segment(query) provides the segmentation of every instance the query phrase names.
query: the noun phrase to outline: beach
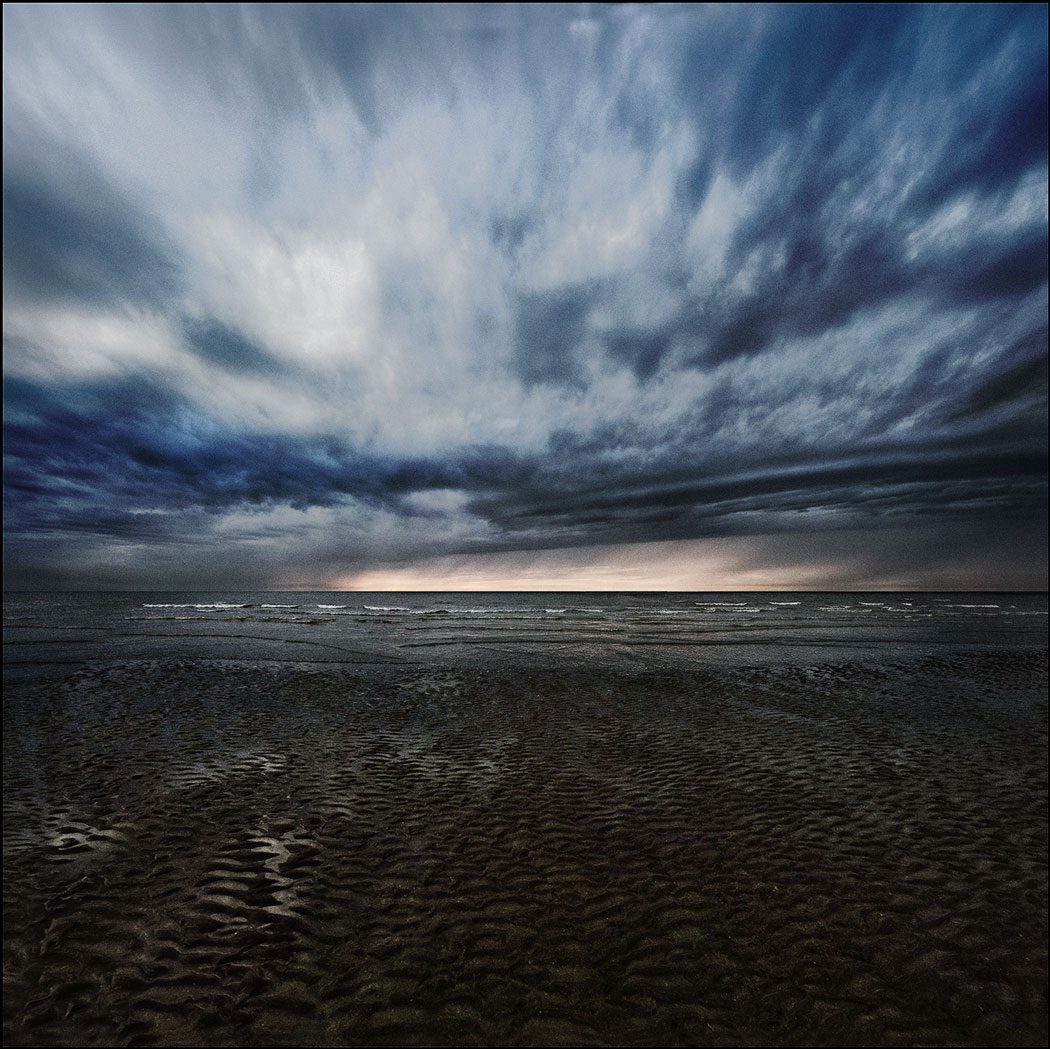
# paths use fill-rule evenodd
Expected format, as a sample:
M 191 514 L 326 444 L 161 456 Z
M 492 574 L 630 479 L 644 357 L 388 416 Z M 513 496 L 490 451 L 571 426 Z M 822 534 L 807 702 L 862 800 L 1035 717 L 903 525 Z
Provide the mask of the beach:
M 36 635 L 9 650 L 4 722 L 4 1044 L 14 1045 L 980 1045 L 1045 1045 L 1047 1030 L 1047 668 L 1045 643 L 907 644 L 870 649 L 740 648 L 721 662 L 670 638 L 620 659 L 594 643 L 471 645 L 361 649 L 354 659 L 219 653 L 219 627 L 207 644 L 140 639 L 135 649 L 96 658 L 82 623 L 70 658 L 26 659 Z

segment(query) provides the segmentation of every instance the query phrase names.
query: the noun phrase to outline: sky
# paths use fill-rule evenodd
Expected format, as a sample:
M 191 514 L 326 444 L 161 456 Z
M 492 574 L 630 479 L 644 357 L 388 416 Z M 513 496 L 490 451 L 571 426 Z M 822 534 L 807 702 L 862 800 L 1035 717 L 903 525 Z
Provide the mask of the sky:
M 4 587 L 15 589 L 1046 589 L 1047 573 L 1047 9 L 1045 5 L 556 5 L 3 5 Z

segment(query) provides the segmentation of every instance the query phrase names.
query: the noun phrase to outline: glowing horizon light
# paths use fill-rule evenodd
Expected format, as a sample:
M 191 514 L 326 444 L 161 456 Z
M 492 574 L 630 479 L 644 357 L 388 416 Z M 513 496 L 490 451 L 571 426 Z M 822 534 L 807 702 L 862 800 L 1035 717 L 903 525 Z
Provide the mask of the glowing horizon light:
M 879 554 L 855 532 L 840 531 L 805 537 L 783 535 L 671 541 L 525 552 L 498 552 L 474 555 L 455 555 L 374 566 L 324 579 L 288 580 L 283 585 L 293 589 L 378 592 L 565 591 L 743 592 L 829 590 L 841 591 L 982 590 L 1022 590 L 1030 588 L 1004 564 L 959 565 L 954 568 L 921 553 L 916 562 L 892 573 L 882 570 Z

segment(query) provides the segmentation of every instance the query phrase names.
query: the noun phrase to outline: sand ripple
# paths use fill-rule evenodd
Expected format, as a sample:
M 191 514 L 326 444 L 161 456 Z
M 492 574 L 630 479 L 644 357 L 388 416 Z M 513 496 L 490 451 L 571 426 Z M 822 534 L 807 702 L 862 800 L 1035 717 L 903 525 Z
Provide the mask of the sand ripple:
M 1046 1044 L 1046 653 L 983 653 L 876 664 L 631 671 L 434 666 L 370 668 L 163 662 L 94 666 L 59 682 L 25 682 L 5 696 L 5 1044 L 168 1045 L 390 1044 L 631 1045 Z

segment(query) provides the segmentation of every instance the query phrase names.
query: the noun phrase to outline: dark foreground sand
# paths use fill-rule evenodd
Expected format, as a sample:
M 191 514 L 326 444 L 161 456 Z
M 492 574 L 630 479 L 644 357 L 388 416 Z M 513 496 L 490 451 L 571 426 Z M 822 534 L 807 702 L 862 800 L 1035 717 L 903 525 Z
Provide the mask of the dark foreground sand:
M 148 662 L 87 666 L 60 680 L 23 681 L 5 697 L 4 1036 L 6 1045 L 466 1044 L 930 1045 L 1045 1044 L 1047 1031 L 1046 652 L 989 652 L 870 663 L 657 670 L 431 665 L 392 667 L 210 662 Z

